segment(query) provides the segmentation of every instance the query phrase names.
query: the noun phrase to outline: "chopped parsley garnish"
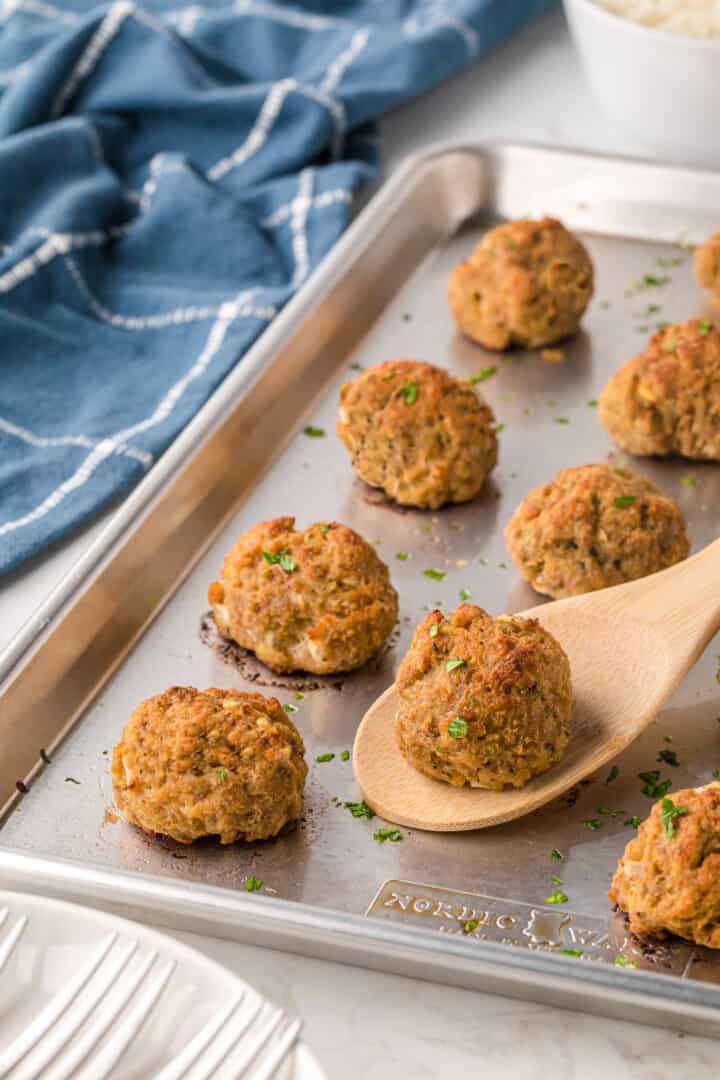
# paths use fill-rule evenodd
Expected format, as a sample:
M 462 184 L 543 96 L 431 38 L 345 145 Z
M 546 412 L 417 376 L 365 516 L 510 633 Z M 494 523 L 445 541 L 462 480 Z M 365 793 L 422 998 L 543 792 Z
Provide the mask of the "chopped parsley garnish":
M 607 301 L 602 301 L 599 305 L 601 309 L 605 310 L 609 308 L 611 304 Z
M 713 323 L 708 320 L 704 320 L 699 323 L 698 328 L 698 333 L 703 336 L 707 335 L 713 327 Z
M 484 381 L 496 374 L 497 369 L 494 365 L 483 369 L 479 372 L 471 376 L 468 381 L 473 385 Z
M 323 754 L 316 756 L 315 761 L 318 763 L 326 763 L 332 761 L 335 757 L 335 753 L 331 752 L 328 752 Z
M 583 950 L 577 949 L 570 949 L 566 948 L 562 950 L 562 954 L 565 955 L 575 957 L 579 957 L 583 955 Z
M 632 506 L 636 501 L 637 496 L 633 495 L 623 495 L 615 498 L 614 503 L 615 507 L 620 508 L 626 508 Z
M 568 902 L 568 897 L 562 890 L 556 890 L 547 897 L 544 901 L 545 904 L 559 904 Z
M 496 424 L 495 429 L 494 429 L 496 433 L 499 433 L 505 429 L 506 425 L 503 421 L 500 423 Z
M 459 596 L 462 601 L 466 601 L 472 598 L 472 593 L 465 589 L 460 589 Z
M 615 765 L 613 765 L 605 781 L 606 785 L 611 783 L 618 777 L 619 773 L 619 768 Z
M 410 382 L 398 390 L 398 395 L 404 397 L 407 404 L 410 406 L 414 405 L 417 400 L 418 392 L 418 385 L 414 382 Z
M 406 561 L 409 557 L 409 552 L 397 552 L 395 556 L 397 560 L 402 561 Z
M 715 769 L 717 770 L 713 770 L 712 774 L 713 778 L 718 779 L 720 779 L 720 769 Z
M 657 287 L 661 287 L 669 283 L 671 279 L 666 275 L 658 276 L 651 274 L 645 274 L 641 280 L 640 287 L 644 288 Z
M 245 890 L 249 892 L 259 891 L 263 886 L 263 881 L 255 876 L 250 876 L 252 877 L 247 878 L 245 885 Z
M 376 816 L 375 811 L 364 801 L 358 802 L 346 802 L 343 804 L 345 808 L 349 810 L 352 816 L 356 818 L 366 818 L 370 820 Z
M 606 807 L 598 807 L 596 812 L 601 816 L 620 817 L 627 813 L 625 810 L 619 809 L 614 810 Z
M 432 579 L 432 580 L 441 582 L 445 579 L 446 573 L 433 568 L 428 568 L 423 571 L 424 576 Z
M 641 823 L 641 819 L 637 815 L 633 815 L 625 820 L 623 823 L 625 826 L 630 825 L 635 828 L 639 827 Z
M 659 751 L 657 758 L 657 762 L 663 762 L 673 767 L 678 767 L 679 763 L 676 752 L 671 749 L 664 748 Z
M 628 960 L 624 954 L 617 954 L 614 959 L 614 966 L 622 967 L 637 968 L 637 961 Z
M 429 636 L 434 639 L 437 635 L 439 630 L 439 623 L 435 623 L 430 626 L 429 631 Z
M 638 774 L 638 778 L 642 780 L 644 785 L 642 789 L 643 793 L 648 797 L 654 799 L 660 798 L 666 795 L 672 785 L 671 779 L 660 781 L 660 773 L 658 769 L 644 772 Z
M 298 707 L 290 703 L 284 703 L 283 708 L 288 714 L 298 712 Z
M 223 768 L 217 769 L 217 775 L 220 781 L 224 781 L 227 776 L 227 771 Z
M 506 562 L 500 562 L 499 564 L 498 562 L 498 567 L 504 569 L 508 569 L 508 566 Z
M 488 561 L 483 558 L 479 558 L 478 561 L 479 565 L 483 566 L 487 566 L 488 565 Z
M 680 257 L 667 257 L 659 256 L 655 258 L 655 264 L 663 268 L 668 268 L 677 266 L 681 264 L 682 260 Z
M 688 808 L 675 805 L 671 798 L 662 798 L 660 820 L 661 826 L 665 831 L 668 838 L 673 839 L 677 831 L 674 823 L 675 819 L 688 813 Z
M 294 694 L 295 700 L 304 700 L 304 694 L 298 691 Z
M 303 429 L 304 435 L 315 438 L 324 437 L 326 433 L 324 428 L 309 425 Z
M 52 763 L 52 759 L 49 756 L 44 748 L 41 748 L 40 753 L 41 758 L 44 764 L 48 765 Z
M 80 781 L 73 777 L 69 776 L 68 775 L 65 779 L 66 784 L 68 782 L 78 785 L 80 784 Z
M 468 934 L 472 932 L 478 928 L 479 924 L 479 919 L 472 919 L 466 921 L 463 925 L 463 929 L 464 933 Z
M 466 720 L 458 715 L 448 726 L 448 735 L 455 739 L 463 738 L 467 736 L 468 730 L 468 725 Z
M 564 858 L 562 854 L 557 848 L 553 848 L 551 852 L 551 859 L 555 861 L 560 861 Z
M 589 819 L 585 819 L 581 822 L 584 826 L 592 830 L 596 830 L 600 829 L 601 825 L 600 821 L 596 818 Z
M 550 879 L 552 883 L 556 885 L 561 886 L 563 883 L 561 879 L 555 875 L 552 875 Z
M 569 418 L 562 416 L 557 416 L 559 417 L 554 417 L 553 422 L 557 424 L 565 425 L 570 423 Z
M 330 530 L 333 526 L 329 523 L 325 523 L 320 525 L 320 529 L 321 533 L 325 536 Z
M 265 550 L 262 551 L 262 555 L 267 562 L 272 565 L 280 565 L 285 572 L 289 573 L 295 570 L 296 565 L 287 547 L 283 547 L 276 553 Z
M 343 750 L 340 754 L 340 759 L 345 762 L 349 760 L 350 756 L 350 751 L 348 750 Z
M 592 398 L 587 401 L 587 406 L 593 408 L 597 407 L 599 403 L 598 399 Z
M 395 828 L 383 827 L 373 834 L 373 838 L 378 844 L 382 844 L 387 841 L 396 842 L 402 840 L 402 835 L 399 829 Z
M 656 304 L 648 304 L 643 314 L 647 316 L 658 313 L 662 310 L 660 305 Z
M 453 657 L 445 659 L 445 667 L 448 672 L 451 672 L 461 667 L 466 665 L 466 660 L 459 658 L 451 658 Z
M 358 363 L 354 363 L 350 365 L 350 369 L 353 370 L 359 371 L 364 370 L 363 366 Z
M 697 477 L 690 475 L 685 475 L 680 478 L 680 484 L 685 487 L 695 487 L 697 484 Z

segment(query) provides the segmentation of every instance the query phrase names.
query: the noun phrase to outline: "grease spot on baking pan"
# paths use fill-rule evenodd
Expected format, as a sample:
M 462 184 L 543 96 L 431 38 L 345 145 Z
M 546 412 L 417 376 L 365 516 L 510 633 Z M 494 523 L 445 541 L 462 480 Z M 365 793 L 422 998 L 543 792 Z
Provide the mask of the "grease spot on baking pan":
M 400 627 L 396 626 L 384 647 L 362 667 L 352 672 L 329 675 L 316 675 L 301 671 L 287 674 L 280 674 L 272 671 L 251 652 L 220 633 L 211 612 L 206 612 L 201 618 L 199 632 L 200 640 L 212 650 L 218 659 L 232 667 L 247 681 L 263 687 L 306 692 L 323 689 L 341 690 L 355 679 L 364 677 L 382 667 L 386 655 L 396 644 L 400 634 Z

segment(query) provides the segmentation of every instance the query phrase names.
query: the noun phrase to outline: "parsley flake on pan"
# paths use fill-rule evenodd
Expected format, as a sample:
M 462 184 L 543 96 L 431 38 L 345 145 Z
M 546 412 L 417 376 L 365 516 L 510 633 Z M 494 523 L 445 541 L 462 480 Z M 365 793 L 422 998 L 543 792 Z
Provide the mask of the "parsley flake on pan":
M 316 756 L 315 761 L 318 763 L 326 763 L 331 761 L 335 759 L 335 754 L 331 752 L 328 752 L 323 754 Z
M 310 437 L 317 438 L 324 437 L 326 433 L 324 429 L 320 427 L 316 427 L 311 425 L 307 425 L 303 430 L 304 434 Z
M 402 835 L 399 829 L 395 828 L 383 827 L 373 834 L 373 838 L 380 846 L 387 841 L 396 842 L 402 840 Z
M 255 876 L 252 876 L 246 879 L 245 886 L 245 890 L 249 892 L 259 891 L 263 886 L 263 881 Z
M 468 934 L 476 930 L 479 925 L 479 919 L 472 919 L 466 921 L 463 925 L 463 929 L 464 933 Z
M 601 825 L 600 821 L 596 817 L 591 819 L 586 819 L 581 822 L 586 827 L 592 830 L 596 830 L 600 829 Z
M 606 785 L 610 784 L 612 782 L 616 779 L 619 774 L 619 768 L 615 765 L 613 765 L 605 781 Z
M 428 568 L 423 571 L 424 576 L 428 577 L 435 581 L 441 582 L 445 579 L 446 573 L 433 568 Z
M 675 819 L 688 813 L 688 808 L 675 805 L 671 799 L 666 797 L 662 799 L 661 808 L 660 822 L 666 833 L 669 839 L 673 839 L 677 831 L 675 823 Z
M 545 904 L 559 904 L 568 902 L 568 897 L 562 890 L 557 890 L 550 894 L 544 901 Z
M 366 818 L 370 820 L 376 816 L 375 811 L 364 801 L 358 802 L 346 802 L 343 804 L 344 808 L 348 809 L 352 816 L 356 818 Z
M 615 498 L 614 503 L 615 507 L 623 509 L 632 506 L 636 501 L 637 496 L 633 495 L 623 495 Z
M 563 859 L 563 855 L 557 848 L 553 848 L 551 852 L 551 859 L 555 861 L 559 861 Z
M 579 949 L 574 949 L 564 948 L 561 954 L 573 957 L 579 957 L 583 955 L 583 950 Z
M 659 751 L 657 758 L 657 762 L 663 762 L 673 767 L 679 767 L 679 763 L 675 750 L 664 748 Z
M 638 774 L 638 778 L 643 781 L 643 785 L 642 792 L 649 798 L 656 799 L 665 796 L 672 785 L 671 779 L 660 781 L 660 773 L 658 769 L 644 772 Z
M 343 750 L 340 754 L 340 758 L 343 762 L 347 762 L 350 758 L 350 751 L 348 750 Z
M 471 376 L 468 381 L 473 385 L 484 381 L 496 374 L 497 369 L 494 365 L 483 369 L 479 372 Z
M 614 965 L 620 967 L 637 968 L 637 961 L 628 960 L 624 954 L 616 954 L 614 961 Z

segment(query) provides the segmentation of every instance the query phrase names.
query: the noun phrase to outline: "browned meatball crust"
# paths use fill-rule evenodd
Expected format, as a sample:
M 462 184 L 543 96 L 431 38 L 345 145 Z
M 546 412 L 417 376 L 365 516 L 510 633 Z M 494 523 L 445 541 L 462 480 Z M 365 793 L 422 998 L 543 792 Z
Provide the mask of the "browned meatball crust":
M 205 836 L 218 836 L 222 844 L 271 838 L 302 813 L 304 785 L 307 773 L 302 738 L 276 699 L 258 694 L 212 688 L 202 691 L 189 687 L 172 687 L 162 694 L 147 699 L 133 712 L 113 753 L 112 774 L 116 804 L 125 818 L 148 833 L 168 836 L 184 844 Z
M 553 344 L 576 332 L 581 318 L 593 294 L 593 265 L 583 244 L 557 220 L 547 217 L 540 220 L 517 220 L 488 231 L 472 254 L 452 272 L 449 284 L 449 303 L 456 322 L 464 334 L 487 348 L 500 350 L 515 346 L 535 348 Z
M 710 948 L 720 948 L 720 784 L 713 783 L 705 787 L 678 791 L 655 803 L 649 817 L 640 826 L 637 834 L 628 844 L 618 864 L 609 893 L 609 898 L 628 914 L 631 931 L 640 936 L 665 938 L 669 933 Z M 685 812 L 675 815 L 672 808 Z
M 720 230 L 706 242 L 698 247 L 695 253 L 695 271 L 697 280 L 700 286 L 713 292 L 716 300 L 720 303 Z
M 497 439 L 492 411 L 471 385 L 430 364 L 407 360 L 381 362 L 341 388 L 337 433 L 352 455 L 353 466 L 366 482 L 382 489 L 399 504 L 436 509 L 447 503 L 466 502 L 477 495 L 497 460 Z
M 708 320 L 691 320 L 685 323 L 672 325 L 653 335 L 646 350 L 621 367 L 606 385 L 599 400 L 599 418 L 608 433 L 624 450 L 637 455 L 678 455 L 693 459 L 720 460 L 720 329 Z
M 337 522 L 315 524 L 303 531 L 296 531 L 294 517 L 283 517 L 260 523 L 240 537 L 224 560 L 221 579 L 210 584 L 208 595 L 219 631 L 251 651 L 274 671 L 282 672 L 301 670 L 318 674 L 344 672 L 360 666 L 382 647 L 393 630 L 398 614 L 398 596 L 390 581 L 388 569 L 373 547 L 352 529 Z
M 539 592 L 558 598 L 580 594 L 637 579 L 672 565 L 688 556 L 689 546 L 683 515 L 675 500 L 662 494 L 650 481 L 627 470 L 596 464 L 562 470 L 552 482 L 533 489 L 518 507 L 505 529 L 505 540 L 512 559 L 522 575 Z
M 501 616 L 494 618 L 477 605 L 461 604 L 450 616 L 434 610 L 419 626 L 398 673 L 396 684 L 400 701 L 397 717 L 397 738 L 400 751 L 417 770 L 433 778 L 455 785 L 501 790 L 508 786 L 519 788 L 560 760 L 569 741 L 572 694 L 569 660 L 558 642 L 534 620 Z

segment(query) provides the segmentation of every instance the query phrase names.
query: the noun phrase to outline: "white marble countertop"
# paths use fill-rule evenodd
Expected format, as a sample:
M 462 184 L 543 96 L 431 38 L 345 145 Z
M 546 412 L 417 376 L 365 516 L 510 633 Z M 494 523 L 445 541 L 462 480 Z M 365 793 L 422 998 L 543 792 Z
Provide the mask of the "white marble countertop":
M 609 1020 L 290 955 L 186 934 L 177 936 L 236 971 L 266 995 L 304 1018 L 306 1039 L 333 1080 L 388 1080 L 483 1077 L 492 1080 L 700 1080 L 718 1077 L 718 1043 L 668 1031 Z M 560 13 L 544 17 L 470 71 L 389 117 L 384 124 L 386 165 L 389 172 L 408 154 L 436 140 L 476 141 L 497 137 L 644 155 L 644 147 L 627 144 L 599 115 L 586 89 Z M 0 587 L 0 644 L 1 648 L 53 588 L 102 527 L 102 521 Z

